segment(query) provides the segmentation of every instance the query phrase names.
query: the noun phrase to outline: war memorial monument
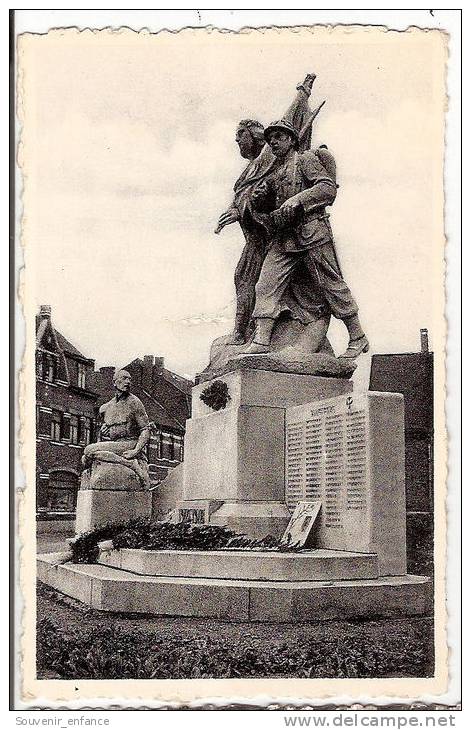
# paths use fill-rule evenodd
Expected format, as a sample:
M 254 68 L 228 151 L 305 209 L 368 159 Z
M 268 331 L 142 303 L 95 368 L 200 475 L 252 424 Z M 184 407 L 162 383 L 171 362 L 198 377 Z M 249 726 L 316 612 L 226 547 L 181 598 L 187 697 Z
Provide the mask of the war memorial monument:
M 116 549 L 111 541 L 101 542 L 96 564 L 74 564 L 64 553 L 38 556 L 38 578 L 61 592 L 100 610 L 255 621 L 293 621 L 350 617 L 420 615 L 430 608 L 430 578 L 407 574 L 403 395 L 354 390 L 351 379 L 358 358 L 370 348 L 353 294 L 343 276 L 328 215 L 337 195 L 336 161 L 326 145 L 311 149 L 312 125 L 323 104 L 311 109 L 309 101 L 316 76 L 309 74 L 299 86 L 293 102 L 282 117 L 265 128 L 256 120 L 243 119 L 236 128 L 236 141 L 247 164 L 234 186 L 232 203 L 219 220 L 215 232 L 221 236 L 226 225 L 238 225 L 246 242 L 235 275 L 236 311 L 233 331 L 212 343 L 208 365 L 198 376 L 192 394 L 192 416 L 186 426 L 184 462 L 151 494 L 145 455 L 150 426 L 142 402 L 132 394 L 129 374 L 119 370 L 115 375 L 116 396 L 103 407 L 100 441 L 87 447 L 77 507 L 77 536 L 102 525 L 138 517 L 150 518 L 157 510 L 160 492 L 170 489 L 175 498 L 167 520 L 222 526 L 258 541 L 271 534 L 279 547 L 217 550 L 168 550 Z M 332 316 L 342 321 L 350 337 L 346 351 L 336 356 L 327 336 Z

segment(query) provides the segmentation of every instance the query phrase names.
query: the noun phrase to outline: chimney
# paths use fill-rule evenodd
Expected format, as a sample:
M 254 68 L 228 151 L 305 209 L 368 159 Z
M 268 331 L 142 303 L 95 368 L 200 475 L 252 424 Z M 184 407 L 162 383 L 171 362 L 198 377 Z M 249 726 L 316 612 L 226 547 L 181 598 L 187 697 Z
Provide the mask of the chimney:
M 155 365 L 159 371 L 163 369 L 164 367 L 164 357 L 155 357 Z
M 153 380 L 153 375 L 154 355 L 145 355 L 143 358 L 142 381 L 142 385 L 143 389 L 149 393 L 151 393 Z
M 115 368 L 112 366 L 103 366 L 105 367 L 100 367 L 99 371 L 100 373 L 106 381 L 107 383 L 111 384 L 112 382 L 115 371 Z
M 423 354 L 427 354 L 429 351 L 428 330 L 429 329 L 423 328 L 420 329 L 421 352 Z
M 44 305 L 40 305 L 40 310 L 39 315 L 41 319 L 50 318 L 51 316 L 51 307 L 52 306 L 43 304 Z

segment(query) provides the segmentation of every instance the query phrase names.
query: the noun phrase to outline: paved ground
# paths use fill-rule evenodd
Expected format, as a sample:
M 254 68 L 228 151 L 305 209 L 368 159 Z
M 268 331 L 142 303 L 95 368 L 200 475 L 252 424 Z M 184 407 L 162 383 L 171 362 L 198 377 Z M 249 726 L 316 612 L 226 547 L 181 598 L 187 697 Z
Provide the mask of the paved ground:
M 54 533 L 50 534 L 41 534 L 37 535 L 37 553 L 47 553 L 65 551 L 68 549 L 67 538 L 73 536 L 72 531 L 70 535 L 58 534 Z

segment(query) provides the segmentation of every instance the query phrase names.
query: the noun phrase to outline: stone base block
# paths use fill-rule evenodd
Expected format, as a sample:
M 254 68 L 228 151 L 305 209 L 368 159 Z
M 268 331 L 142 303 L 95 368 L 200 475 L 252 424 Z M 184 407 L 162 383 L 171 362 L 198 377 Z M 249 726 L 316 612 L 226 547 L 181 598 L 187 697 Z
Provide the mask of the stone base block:
M 183 501 L 205 500 L 234 501 L 280 501 L 284 499 L 284 409 L 256 406 L 239 406 L 187 421 L 185 439 L 185 445 Z
M 378 617 L 416 616 L 431 612 L 431 583 L 429 578 L 411 575 L 364 580 L 284 581 L 277 584 L 261 580 L 220 580 L 212 578 L 180 578 L 141 576 L 122 570 L 101 565 L 74 565 L 62 562 L 67 556 L 59 554 L 38 555 L 38 578 L 58 591 L 74 598 L 96 609 L 111 612 L 149 613 L 155 615 L 190 616 L 244 621 L 287 622 Z
M 176 508 L 182 497 L 183 485 L 183 463 L 180 463 L 169 471 L 168 475 L 156 486 L 151 490 L 152 498 L 152 517 L 157 520 L 162 519 L 163 515 Z
M 262 551 L 248 550 L 193 551 L 125 549 L 110 549 L 107 542 L 99 544 L 100 550 L 99 563 L 105 565 L 138 574 L 158 576 L 247 580 L 264 580 L 272 582 L 289 581 L 309 581 L 372 578 L 378 578 L 378 561 L 376 555 L 324 550 L 297 552 Z
M 164 579 L 138 575 L 100 565 L 83 565 L 63 563 L 67 556 L 55 553 L 38 556 L 37 569 L 38 579 L 60 592 L 96 609 L 111 612 L 127 612 L 160 615 L 202 617 L 230 620 L 249 620 L 249 593 L 243 584 L 238 585 L 231 581 L 206 581 L 191 579 Z
M 277 538 L 281 537 L 291 517 L 289 510 L 284 502 L 226 502 L 210 516 L 210 524 L 224 526 L 239 534 L 244 534 L 254 539 L 261 539 L 269 535 Z
M 252 406 L 285 408 L 350 393 L 353 387 L 351 381 L 338 378 L 280 372 L 272 372 L 254 369 L 240 369 L 233 372 L 227 373 L 216 379 L 226 383 L 230 397 L 227 408 L 236 408 L 240 406 Z M 205 382 L 194 386 L 192 390 L 192 420 L 215 412 L 201 400 L 200 396 L 210 383 Z
M 137 517 L 151 517 L 152 496 L 150 492 L 138 491 L 107 490 L 102 489 L 98 490 L 78 490 L 75 530 L 76 535 L 89 531 L 99 526 L 112 523 L 121 523 Z

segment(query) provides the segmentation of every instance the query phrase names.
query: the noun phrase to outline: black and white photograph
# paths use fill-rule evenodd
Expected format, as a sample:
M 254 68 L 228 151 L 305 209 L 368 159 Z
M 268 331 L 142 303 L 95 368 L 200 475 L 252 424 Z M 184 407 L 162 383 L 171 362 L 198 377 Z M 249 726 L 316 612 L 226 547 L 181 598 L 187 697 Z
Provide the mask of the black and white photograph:
M 445 142 L 449 37 L 430 17 L 430 27 L 399 30 L 374 24 L 245 27 L 236 32 L 212 25 L 171 30 L 59 27 L 17 35 L 18 168 L 21 174 L 22 313 L 26 342 L 22 373 L 22 456 L 26 480 L 17 516 L 22 547 L 21 584 L 24 606 L 22 641 L 22 696 L 58 703 L 103 701 L 190 702 L 213 698 L 279 697 L 320 701 L 435 698 L 447 693 L 450 660 L 446 600 L 447 518 Z

